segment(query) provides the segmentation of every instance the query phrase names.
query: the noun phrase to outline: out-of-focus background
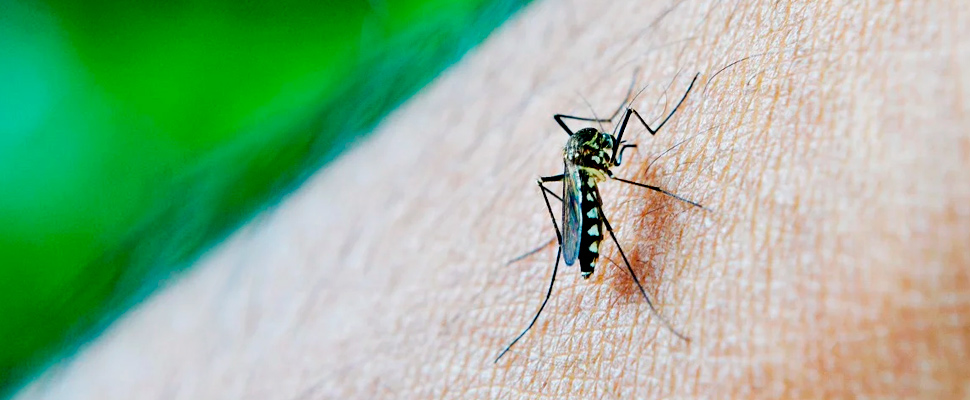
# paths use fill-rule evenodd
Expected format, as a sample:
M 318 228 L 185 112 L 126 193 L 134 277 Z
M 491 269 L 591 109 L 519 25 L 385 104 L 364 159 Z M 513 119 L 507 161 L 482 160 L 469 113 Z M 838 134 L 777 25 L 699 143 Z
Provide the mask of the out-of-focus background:
M 524 0 L 380 0 L 252 2 L 217 0 L 149 4 L 117 1 L 2 1 L 0 8 L 0 397 L 7 397 L 33 375 L 69 356 L 123 312 L 172 279 L 204 251 L 261 210 L 270 207 L 303 179 L 367 131 L 392 108 L 419 89 L 528 1 Z

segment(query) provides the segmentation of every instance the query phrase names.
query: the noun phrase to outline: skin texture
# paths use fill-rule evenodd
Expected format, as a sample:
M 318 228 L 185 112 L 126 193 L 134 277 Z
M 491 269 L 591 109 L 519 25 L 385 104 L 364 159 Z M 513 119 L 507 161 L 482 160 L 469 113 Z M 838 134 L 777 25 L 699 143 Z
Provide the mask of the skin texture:
M 223 398 L 230 399 L 401 398 L 809 398 L 855 397 L 966 398 L 970 391 L 970 147 L 965 71 L 970 65 L 968 3 L 938 0 L 889 2 L 591 2 L 548 0 L 533 4 L 458 65 L 384 122 L 375 134 L 316 175 L 278 207 L 265 213 L 202 259 L 194 270 L 125 317 L 74 359 L 45 374 L 22 392 L 20 398 Z M 655 193 L 613 181 L 601 184 L 606 215 L 659 311 L 692 341 L 679 341 L 652 315 L 623 268 L 614 244 L 605 239 L 596 273 L 584 282 L 575 268 L 561 267 L 552 298 L 537 326 L 496 365 L 491 361 L 529 321 L 545 293 L 555 253 L 552 229 L 534 179 L 560 172 L 565 136 L 551 118 L 555 112 L 588 116 L 586 98 L 598 115 L 608 115 L 622 99 L 632 78 L 643 91 L 633 104 L 653 124 L 679 99 L 695 71 L 702 75 L 682 108 L 654 138 L 634 124 L 627 135 L 641 146 L 627 153 L 617 176 L 660 186 L 705 205 L 705 212 Z M 545 249 L 510 266 L 506 261 L 544 243 Z M 648 167 L 655 157 L 685 140 Z

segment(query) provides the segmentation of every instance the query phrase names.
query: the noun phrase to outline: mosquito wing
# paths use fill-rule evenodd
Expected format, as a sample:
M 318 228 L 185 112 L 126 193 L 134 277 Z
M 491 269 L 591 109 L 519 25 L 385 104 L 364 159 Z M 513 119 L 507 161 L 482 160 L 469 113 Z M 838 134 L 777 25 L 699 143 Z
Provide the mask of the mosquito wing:
M 581 182 L 579 168 L 567 162 L 565 168 L 563 184 L 563 227 L 562 231 L 563 239 L 562 249 L 564 261 L 566 265 L 572 265 L 578 257 L 581 236 L 582 224 L 582 198 Z

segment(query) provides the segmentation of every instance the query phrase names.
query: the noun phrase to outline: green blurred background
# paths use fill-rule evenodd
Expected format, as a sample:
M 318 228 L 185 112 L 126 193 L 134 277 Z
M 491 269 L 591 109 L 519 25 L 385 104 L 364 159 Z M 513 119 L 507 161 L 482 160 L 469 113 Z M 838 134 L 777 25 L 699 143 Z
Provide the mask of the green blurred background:
M 452 63 L 522 5 L 527 0 L 420 0 L 290 1 L 262 4 L 222 0 L 152 4 L 118 1 L 58 1 L 36 2 L 0 0 L 0 397 L 6 397 L 33 374 L 71 354 L 126 309 L 137 303 L 252 215 L 269 206 L 376 123 L 386 113 Z

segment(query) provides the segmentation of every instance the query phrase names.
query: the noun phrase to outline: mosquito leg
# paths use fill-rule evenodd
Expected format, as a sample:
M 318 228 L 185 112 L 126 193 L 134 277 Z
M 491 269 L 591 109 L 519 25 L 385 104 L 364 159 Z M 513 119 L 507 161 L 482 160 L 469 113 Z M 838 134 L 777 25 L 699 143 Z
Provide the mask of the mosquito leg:
M 624 179 L 616 177 L 612 178 L 621 182 L 648 189 L 661 193 L 691 205 L 706 210 L 702 205 L 693 201 L 687 199 L 680 196 L 667 191 L 656 186 L 648 185 Z
M 535 254 L 544 249 L 549 245 L 556 241 L 555 237 L 550 239 L 543 244 L 531 250 L 508 261 L 507 261 L 505 265 L 510 265 L 517 262 L 529 257 Z
M 615 160 L 615 166 L 620 166 L 623 155 L 625 150 L 629 148 L 635 148 L 638 146 L 635 144 L 625 144 L 620 147 L 620 148 Z
M 630 100 L 630 96 L 633 92 L 639 68 L 634 70 L 633 77 L 623 101 L 614 111 L 609 118 L 604 119 L 595 117 L 595 112 L 593 112 L 595 118 L 588 118 L 559 114 L 554 115 L 554 118 L 559 125 L 571 136 L 573 135 L 573 131 L 566 126 L 563 119 L 568 119 L 581 121 L 602 123 L 603 122 L 612 122 L 615 117 L 623 110 Z M 643 90 L 642 88 L 633 99 L 635 99 Z M 582 99 L 589 105 L 585 98 Z
M 539 177 L 538 181 L 541 187 L 547 191 L 549 191 L 542 184 L 542 183 L 549 182 L 555 182 L 562 181 L 564 178 L 564 174 L 558 174 L 558 175 L 543 177 Z
M 561 114 L 555 114 L 554 118 L 559 125 L 566 131 L 569 136 L 573 136 L 573 131 L 566 125 L 563 119 L 567 119 L 581 121 L 601 123 L 604 122 L 612 122 L 613 120 L 626 105 L 626 101 L 629 97 L 633 87 L 631 82 L 630 88 L 623 103 L 614 112 L 609 118 L 593 118 L 579 117 Z
M 565 178 L 563 174 L 546 177 L 540 177 L 537 183 L 540 188 L 544 198 L 548 213 L 553 224 L 557 235 L 557 239 L 560 246 L 562 245 L 562 235 L 557 223 L 548 198 L 548 194 L 551 194 L 561 201 L 563 200 L 549 189 L 542 184 L 545 182 L 552 182 L 561 181 Z
M 559 263 L 561 256 L 561 246 L 557 252 L 557 254 L 552 276 L 548 290 L 544 299 L 539 309 L 527 327 L 498 355 L 494 361 L 495 364 L 521 339 L 526 335 L 529 330 L 534 326 L 544 308 L 547 304 L 551 296 Z
M 557 194 L 553 192 L 549 189 L 543 186 L 542 185 L 542 189 L 547 193 L 552 196 L 561 203 L 563 201 L 562 197 Z
M 679 332 L 672 326 L 672 324 L 657 311 L 642 285 L 633 270 L 615 235 L 614 231 L 609 223 L 607 218 L 603 212 L 602 207 L 600 202 L 599 207 L 602 220 L 605 226 L 616 246 L 625 264 L 627 270 L 630 274 L 647 303 L 651 311 L 674 335 L 683 340 L 689 342 L 690 338 Z
M 590 118 L 578 117 L 560 114 L 555 114 L 554 118 L 556 121 L 569 136 L 572 136 L 574 132 L 566 125 L 563 119 L 568 119 L 580 121 L 595 122 L 599 123 L 604 122 L 610 122 L 612 119 L 604 119 Z
M 690 85 L 678 103 L 662 122 L 655 128 L 651 128 L 634 108 L 628 108 L 617 135 L 616 143 L 613 150 L 612 160 L 616 160 L 617 151 L 619 150 L 619 143 L 621 142 L 623 133 L 624 133 L 629 120 L 632 115 L 636 115 L 636 116 L 648 131 L 651 135 L 655 135 L 680 107 L 686 99 L 692 88 L 699 76 L 698 72 L 693 79 Z
M 537 312 L 527 327 L 498 355 L 494 362 L 496 363 L 521 339 L 528 333 L 535 324 L 550 299 L 554 284 L 562 251 L 562 236 L 555 219 L 547 193 L 548 194 L 554 194 L 542 184 L 546 182 L 562 181 L 564 175 L 560 175 L 546 177 L 542 177 L 536 182 L 540 188 L 551 219 L 556 230 L 557 239 L 559 243 L 551 280 L 545 297 Z
M 547 194 L 562 202 L 563 200 L 560 196 L 556 194 L 542 184 L 542 182 L 553 181 L 559 181 L 563 179 L 562 174 L 549 177 L 541 177 L 538 183 L 544 195 Z M 528 257 L 540 251 L 550 244 L 554 240 L 551 240 L 523 254 L 508 261 L 505 265 L 509 265 Z M 550 209 L 550 216 L 558 233 L 558 227 Z

